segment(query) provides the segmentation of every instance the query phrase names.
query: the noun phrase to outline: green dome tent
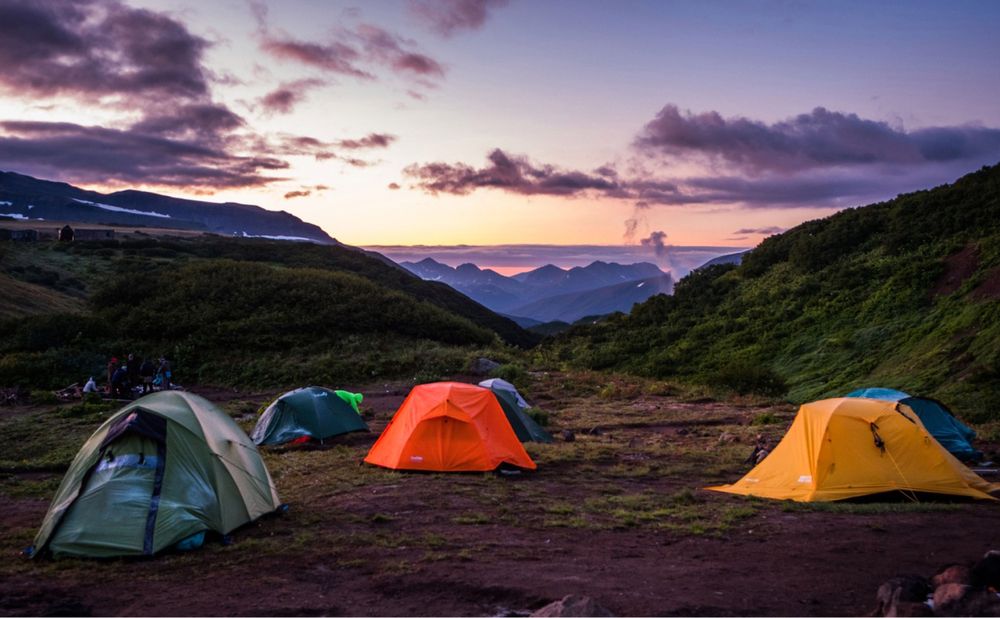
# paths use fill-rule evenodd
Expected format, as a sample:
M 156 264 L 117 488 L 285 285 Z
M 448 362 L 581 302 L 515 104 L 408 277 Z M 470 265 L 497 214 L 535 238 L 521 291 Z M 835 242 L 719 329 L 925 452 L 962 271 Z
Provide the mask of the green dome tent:
M 287 392 L 274 401 L 261 415 L 252 433 L 253 442 L 258 445 L 273 445 L 282 444 L 304 438 L 322 440 L 334 436 L 355 431 L 369 431 L 368 426 L 355 410 L 354 406 L 336 392 L 318 386 L 310 386 Z M 360 395 L 350 398 L 357 402 Z
M 111 416 L 85 443 L 68 469 L 35 539 L 33 555 L 43 554 L 91 557 L 150 555 L 210 531 L 225 534 L 278 508 L 280 501 L 260 453 L 239 426 L 226 414 L 201 397 L 181 391 L 163 391 L 144 396 Z
M 498 378 L 481 381 L 478 386 L 490 389 L 500 404 L 518 439 L 522 442 L 532 441 L 546 443 L 550 443 L 554 440 L 551 435 L 542 428 L 526 411 L 530 407 L 513 384 Z

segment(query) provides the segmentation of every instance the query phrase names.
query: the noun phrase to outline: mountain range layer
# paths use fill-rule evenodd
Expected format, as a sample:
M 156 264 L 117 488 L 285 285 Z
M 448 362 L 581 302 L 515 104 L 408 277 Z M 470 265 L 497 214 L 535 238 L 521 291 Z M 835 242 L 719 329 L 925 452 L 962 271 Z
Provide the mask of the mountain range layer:
M 482 269 L 470 262 L 453 268 L 429 258 L 416 262 L 401 262 L 402 266 L 425 280 L 442 281 L 492 310 L 510 316 L 516 320 L 526 318 L 540 322 L 558 321 L 573 322 L 585 316 L 629 311 L 634 303 L 643 301 L 656 294 L 670 293 L 674 284 L 671 275 L 660 270 L 654 263 L 640 263 L 625 265 L 596 261 L 587 266 L 565 269 L 549 264 L 533 270 L 508 277 L 489 269 Z

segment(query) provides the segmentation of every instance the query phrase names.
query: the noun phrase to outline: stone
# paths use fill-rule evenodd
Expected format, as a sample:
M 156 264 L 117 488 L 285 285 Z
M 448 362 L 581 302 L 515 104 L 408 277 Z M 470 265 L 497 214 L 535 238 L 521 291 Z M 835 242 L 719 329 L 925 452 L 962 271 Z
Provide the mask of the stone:
M 572 431 L 567 429 L 562 431 L 561 434 L 562 437 L 565 442 L 571 442 L 575 441 L 575 433 Z
M 881 616 L 923 615 L 925 614 L 902 613 L 907 612 L 920 611 L 915 608 L 903 608 L 904 604 L 918 603 L 923 604 L 926 600 L 930 589 L 927 580 L 923 577 L 912 575 L 901 575 L 889 579 L 879 587 L 876 596 L 876 608 L 872 615 Z
M 950 564 L 943 567 L 932 577 L 931 582 L 932 587 L 936 589 L 942 585 L 951 583 L 958 584 L 967 585 L 971 584 L 971 570 L 968 565 L 960 564 Z
M 470 372 L 475 375 L 484 376 L 489 375 L 501 366 L 501 364 L 495 361 L 482 357 L 480 357 L 471 363 L 470 368 Z
M 549 604 L 531 614 L 534 617 L 609 617 L 614 615 L 590 597 L 578 595 L 568 595 L 562 599 Z

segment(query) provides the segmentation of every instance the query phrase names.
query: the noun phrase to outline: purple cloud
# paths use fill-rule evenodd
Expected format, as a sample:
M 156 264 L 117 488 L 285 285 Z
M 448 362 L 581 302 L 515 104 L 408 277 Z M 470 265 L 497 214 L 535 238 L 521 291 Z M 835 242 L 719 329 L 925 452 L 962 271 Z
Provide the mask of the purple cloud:
M 830 111 L 821 107 L 784 121 L 768 124 L 742 117 L 724 118 L 716 112 L 696 114 L 680 111 L 675 105 L 666 105 L 640 132 L 634 143 L 641 152 L 681 158 L 694 155 L 722 161 L 752 175 L 766 172 L 789 173 L 812 169 L 890 164 L 907 166 L 945 161 L 995 159 L 1000 156 L 1000 130 L 973 126 L 927 128 L 908 132 L 884 122 L 863 119 L 856 115 Z
M 299 197 L 305 197 L 311 194 L 311 190 L 293 190 L 285 193 L 283 197 L 287 200 Z
M 270 172 L 288 169 L 287 163 L 272 156 L 243 156 L 230 153 L 223 149 L 135 131 L 82 126 L 70 123 L 0 121 L 0 168 L 15 169 L 29 174 L 75 182 L 105 182 L 218 189 L 224 188 L 260 186 L 284 178 L 269 176 Z
M 450 37 L 464 30 L 475 30 L 481 28 L 485 23 L 491 11 L 506 6 L 509 0 L 411 0 L 410 5 L 411 12 L 426 24 L 433 31 L 444 37 Z
M 304 100 L 309 90 L 326 84 L 324 80 L 314 79 L 303 79 L 283 84 L 260 99 L 260 104 L 266 114 L 286 114 L 291 113 L 296 105 Z
M 398 138 L 394 135 L 379 133 L 372 133 L 360 139 L 343 139 L 336 142 L 336 145 L 341 148 L 354 150 L 359 149 L 386 148 Z
M 446 193 L 464 196 L 479 188 L 493 188 L 525 195 L 554 195 L 573 196 L 589 191 L 611 194 L 619 191 L 620 187 L 615 182 L 602 177 L 589 175 L 578 171 L 562 170 L 550 165 L 535 166 L 525 157 L 510 156 L 498 148 L 488 155 L 489 165 L 479 169 L 463 164 L 434 163 L 408 166 L 402 173 L 416 180 L 418 187 L 431 194 Z
M 120 104 L 140 99 L 155 101 L 162 97 L 200 100 L 208 94 L 208 75 L 202 64 L 203 51 L 208 47 L 207 41 L 190 33 L 182 24 L 163 14 L 129 7 L 115 0 L 95 0 L 76 2 L 53 0 L 11 0 L 0 4 L 0 88 L 11 95 L 44 96 L 64 95 L 90 101 L 100 101 L 111 97 Z
M 768 226 L 770 227 L 752 228 L 742 228 L 733 232 L 736 235 L 746 235 L 750 234 L 761 235 L 772 235 L 781 233 L 787 230 L 785 228 L 774 226 Z

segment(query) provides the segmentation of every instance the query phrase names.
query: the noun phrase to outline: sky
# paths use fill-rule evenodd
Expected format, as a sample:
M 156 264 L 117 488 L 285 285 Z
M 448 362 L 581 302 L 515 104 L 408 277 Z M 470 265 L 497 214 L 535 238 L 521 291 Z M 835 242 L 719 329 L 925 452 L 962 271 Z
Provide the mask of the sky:
M 352 245 L 554 245 L 627 247 L 659 256 L 669 246 L 747 247 L 806 220 L 944 183 L 1000 159 L 1000 3 L 994 1 L 904 2 L 480 0 L 281 0 L 0 0 L 0 168 L 104 191 L 137 188 L 213 201 L 237 201 L 290 212 Z

